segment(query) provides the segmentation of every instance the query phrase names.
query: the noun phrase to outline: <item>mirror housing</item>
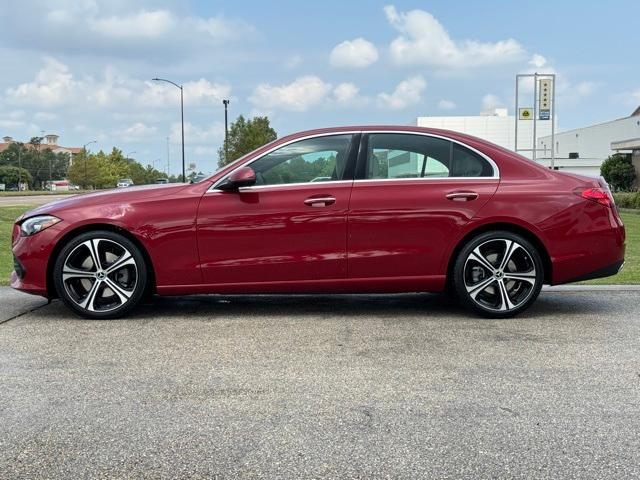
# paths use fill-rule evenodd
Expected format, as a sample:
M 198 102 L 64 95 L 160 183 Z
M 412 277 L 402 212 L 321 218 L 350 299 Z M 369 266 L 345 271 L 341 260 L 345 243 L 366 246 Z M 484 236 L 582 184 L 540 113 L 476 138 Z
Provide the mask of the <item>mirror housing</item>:
M 232 173 L 223 183 L 218 186 L 219 189 L 227 191 L 236 191 L 240 188 L 254 185 L 256 182 L 256 175 L 254 170 L 248 166 L 244 166 Z

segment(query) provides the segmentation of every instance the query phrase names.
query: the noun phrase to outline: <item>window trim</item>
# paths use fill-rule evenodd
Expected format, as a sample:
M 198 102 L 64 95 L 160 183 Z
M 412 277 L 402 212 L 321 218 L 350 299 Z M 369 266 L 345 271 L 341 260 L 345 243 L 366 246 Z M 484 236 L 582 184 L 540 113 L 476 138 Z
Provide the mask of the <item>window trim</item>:
M 423 132 L 419 132 L 400 130 L 372 130 L 362 132 L 360 151 L 358 157 L 358 164 L 356 167 L 356 177 L 354 181 L 358 183 L 369 182 L 408 181 L 438 181 L 463 180 L 500 180 L 500 170 L 496 163 L 487 155 L 473 147 L 465 143 L 447 136 Z M 451 142 L 451 150 L 454 143 L 468 149 L 477 154 L 487 161 L 493 170 L 493 175 L 489 176 L 481 176 L 465 177 L 459 176 L 437 177 L 386 178 L 387 179 L 374 179 L 358 178 L 364 175 L 366 166 L 369 134 L 400 134 L 417 135 L 442 139 Z
M 257 185 L 243 188 L 239 191 L 250 191 L 258 189 L 278 188 L 294 186 L 315 185 L 334 185 L 344 183 L 385 182 L 393 181 L 397 182 L 416 181 L 422 182 L 429 181 L 472 180 L 479 181 L 500 179 L 500 169 L 492 158 L 473 147 L 461 141 L 446 136 L 431 133 L 406 130 L 382 130 L 354 130 L 327 132 L 299 137 L 273 147 L 259 156 L 239 165 L 213 184 L 206 192 L 224 192 L 217 187 L 232 174 L 242 167 L 249 166 L 254 162 L 280 148 L 299 141 L 327 136 L 346 135 L 360 135 L 356 153 L 350 151 L 348 155 L 356 157 L 353 179 L 321 182 L 309 182 L 269 185 Z M 477 177 L 428 177 L 373 179 L 358 178 L 366 164 L 368 138 L 369 134 L 381 134 L 379 133 L 418 135 L 443 139 L 460 145 L 478 154 L 490 164 L 493 170 L 493 176 Z M 365 163 L 361 165 L 363 159 Z

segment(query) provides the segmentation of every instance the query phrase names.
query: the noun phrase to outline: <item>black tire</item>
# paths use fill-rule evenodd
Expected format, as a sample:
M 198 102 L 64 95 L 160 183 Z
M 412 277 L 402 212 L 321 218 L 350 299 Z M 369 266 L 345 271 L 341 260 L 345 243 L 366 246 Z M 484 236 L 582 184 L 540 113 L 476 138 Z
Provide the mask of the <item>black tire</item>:
M 147 290 L 148 272 L 144 257 L 137 246 L 130 239 L 111 231 L 97 230 L 83 233 L 71 239 L 61 250 L 56 258 L 53 270 L 53 280 L 57 293 L 65 305 L 81 317 L 92 319 L 112 319 L 122 317 L 133 309 L 140 301 Z M 93 263 L 94 254 L 98 257 L 97 265 Z
M 514 316 L 526 310 L 538 298 L 544 279 L 544 268 L 540 253 L 534 245 L 522 236 L 508 231 L 494 231 L 481 234 L 473 238 L 462 248 L 457 257 L 453 269 L 453 284 L 456 295 L 463 306 L 482 316 L 492 318 L 505 318 Z M 501 265 L 505 259 L 504 255 L 508 255 L 505 266 Z M 504 249 L 501 256 L 500 248 L 502 244 Z

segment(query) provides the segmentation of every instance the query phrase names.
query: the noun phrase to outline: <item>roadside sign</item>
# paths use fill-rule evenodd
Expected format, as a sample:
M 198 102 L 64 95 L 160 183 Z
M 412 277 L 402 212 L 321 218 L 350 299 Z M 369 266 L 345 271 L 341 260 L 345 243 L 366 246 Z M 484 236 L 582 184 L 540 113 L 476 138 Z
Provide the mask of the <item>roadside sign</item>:
M 549 120 L 550 118 L 550 109 L 541 110 L 539 112 L 539 120 Z
M 5 191 L 6 189 L 6 185 L 4 183 L 0 183 L 0 191 Z
M 551 79 L 540 79 L 539 82 L 540 93 L 539 96 L 539 110 L 541 111 L 545 110 L 549 111 L 551 107 Z
M 533 113 L 533 109 L 531 108 L 519 108 L 519 120 L 532 120 L 534 115 Z

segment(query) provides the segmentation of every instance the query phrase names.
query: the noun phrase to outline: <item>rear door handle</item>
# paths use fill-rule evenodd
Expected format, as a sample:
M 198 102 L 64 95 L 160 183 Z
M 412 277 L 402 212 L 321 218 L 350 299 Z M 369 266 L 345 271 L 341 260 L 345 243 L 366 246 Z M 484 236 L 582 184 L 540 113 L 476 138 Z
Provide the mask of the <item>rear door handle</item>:
M 478 193 L 470 191 L 465 191 L 461 192 L 453 192 L 446 194 L 446 198 L 453 201 L 470 201 L 474 200 L 478 197 Z
M 323 196 L 321 197 L 311 197 L 304 200 L 304 202 L 307 206 L 314 207 L 325 207 L 333 204 L 337 201 L 334 197 L 328 196 Z

